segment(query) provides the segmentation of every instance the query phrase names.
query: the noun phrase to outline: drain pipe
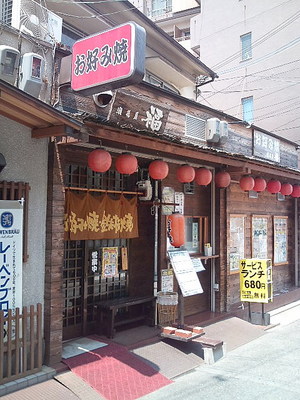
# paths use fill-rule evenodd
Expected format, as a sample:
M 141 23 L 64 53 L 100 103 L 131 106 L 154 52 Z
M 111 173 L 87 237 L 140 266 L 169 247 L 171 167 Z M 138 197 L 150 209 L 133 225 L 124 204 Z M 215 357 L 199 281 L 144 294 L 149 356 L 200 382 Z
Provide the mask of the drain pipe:
M 158 182 L 156 179 L 154 185 L 154 193 L 155 191 L 154 198 L 154 203 L 152 211 L 153 214 L 154 212 L 154 277 L 153 290 L 153 294 L 156 298 L 157 296 L 158 284 L 158 209 L 159 205 L 158 198 Z
M 295 205 L 294 209 L 295 215 L 295 256 L 295 286 L 298 287 L 299 285 L 299 263 L 298 244 L 299 237 L 298 232 L 299 227 L 298 220 L 299 216 L 298 215 L 298 200 L 299 199 L 295 198 Z

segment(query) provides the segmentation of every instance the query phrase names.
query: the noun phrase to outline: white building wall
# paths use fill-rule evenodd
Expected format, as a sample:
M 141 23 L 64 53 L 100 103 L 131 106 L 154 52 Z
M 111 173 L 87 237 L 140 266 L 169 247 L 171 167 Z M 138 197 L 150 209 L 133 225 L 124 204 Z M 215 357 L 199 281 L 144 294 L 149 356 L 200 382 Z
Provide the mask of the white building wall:
M 216 0 L 212 2 L 208 0 L 202 0 L 201 14 L 197 25 L 200 30 L 200 59 L 220 76 L 212 84 L 203 86 L 198 100 L 205 104 L 233 115 L 242 119 L 241 98 L 253 96 L 254 104 L 254 124 L 292 140 L 300 141 L 299 128 L 292 128 L 299 125 L 297 116 L 299 112 L 299 76 L 300 66 L 299 11 L 299 0 L 275 0 L 271 2 L 267 0 L 254 1 L 250 0 Z M 246 61 L 241 61 L 240 35 L 252 32 L 252 58 Z
M 172 0 L 172 12 L 177 12 L 182 11 L 199 6 L 199 3 L 197 1 L 193 0 L 183 0 L 185 1 L 179 0 Z
M 45 252 L 46 211 L 47 193 L 47 169 L 48 147 L 48 139 L 35 139 L 31 138 L 31 130 L 7 118 L 0 116 L 0 151 L 5 157 L 7 164 L 0 174 L 0 180 L 29 182 L 30 188 L 29 194 L 28 237 L 28 250 L 29 258 L 27 263 L 23 263 L 23 288 L 21 289 L 23 294 L 23 306 L 27 306 L 38 303 L 44 303 Z

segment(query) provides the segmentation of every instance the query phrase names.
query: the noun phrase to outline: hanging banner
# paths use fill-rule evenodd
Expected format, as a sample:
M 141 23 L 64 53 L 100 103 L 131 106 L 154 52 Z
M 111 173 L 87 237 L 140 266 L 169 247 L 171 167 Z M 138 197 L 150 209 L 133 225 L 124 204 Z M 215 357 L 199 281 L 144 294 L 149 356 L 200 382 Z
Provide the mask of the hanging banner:
M 118 247 L 106 247 L 102 249 L 102 277 L 105 278 L 110 278 L 114 277 L 118 275 Z
M 94 196 L 89 193 L 79 194 L 67 191 L 66 196 L 66 207 L 64 228 L 65 232 L 65 240 L 90 240 L 105 239 L 128 238 L 133 238 L 138 237 L 137 197 L 128 200 L 122 194 L 118 200 L 110 198 L 107 194 L 100 196 Z
M 241 301 L 264 303 L 272 302 L 273 298 L 272 275 L 272 267 L 270 259 L 241 259 L 240 262 L 240 287 Z
M 12 201 L 0 200 L 0 310 L 4 311 L 5 318 L 9 309 L 11 309 L 14 316 L 15 314 L 15 308 L 22 308 L 22 251 L 23 229 L 23 206 L 20 201 Z M 4 328 L 4 337 L 6 336 L 5 327 Z

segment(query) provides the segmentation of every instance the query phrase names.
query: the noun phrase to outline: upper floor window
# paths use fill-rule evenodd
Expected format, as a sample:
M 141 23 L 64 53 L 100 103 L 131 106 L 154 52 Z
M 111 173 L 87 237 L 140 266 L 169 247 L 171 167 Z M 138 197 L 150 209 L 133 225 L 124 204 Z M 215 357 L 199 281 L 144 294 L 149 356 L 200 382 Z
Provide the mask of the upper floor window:
M 248 122 L 251 123 L 253 122 L 253 98 L 252 96 L 250 97 L 242 98 L 242 106 L 243 116 L 243 120 Z
M 152 0 L 151 7 L 151 17 L 157 17 L 162 16 L 172 11 L 172 0 Z
M 252 58 L 252 34 L 250 33 L 246 33 L 248 34 L 243 35 L 240 37 L 241 45 L 241 57 L 243 61 Z

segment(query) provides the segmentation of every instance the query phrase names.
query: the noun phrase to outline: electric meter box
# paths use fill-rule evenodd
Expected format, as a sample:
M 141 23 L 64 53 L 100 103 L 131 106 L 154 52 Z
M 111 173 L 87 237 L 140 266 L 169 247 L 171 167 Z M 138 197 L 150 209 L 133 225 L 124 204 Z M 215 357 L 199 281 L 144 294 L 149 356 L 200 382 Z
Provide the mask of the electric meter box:
M 0 45 L 0 79 L 13 85 L 14 85 L 16 80 L 19 63 L 20 56 L 20 52 L 16 49 L 9 46 L 4 45 Z
M 33 96 L 38 97 L 42 86 L 42 78 L 44 74 L 44 67 L 45 63 L 43 57 L 37 54 L 33 53 L 26 53 L 22 56 L 21 63 L 19 84 L 19 88 L 32 95 Z

